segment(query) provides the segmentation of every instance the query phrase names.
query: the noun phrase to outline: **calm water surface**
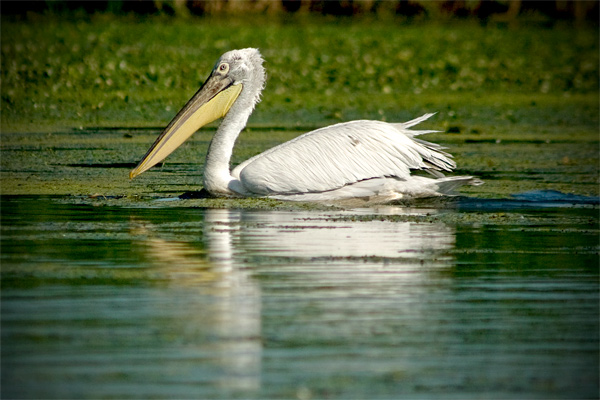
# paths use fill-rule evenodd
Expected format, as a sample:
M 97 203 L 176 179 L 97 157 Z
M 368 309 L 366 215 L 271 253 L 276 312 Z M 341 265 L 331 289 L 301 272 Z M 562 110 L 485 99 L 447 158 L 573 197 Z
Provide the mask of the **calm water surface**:
M 350 210 L 246 210 L 193 208 L 185 201 L 163 202 L 149 199 L 127 207 L 67 203 L 58 197 L 2 197 L 2 304 L 2 398 L 540 398 L 598 398 L 599 385 L 599 236 L 597 207 L 519 203 L 465 202 L 437 208 L 392 206 Z

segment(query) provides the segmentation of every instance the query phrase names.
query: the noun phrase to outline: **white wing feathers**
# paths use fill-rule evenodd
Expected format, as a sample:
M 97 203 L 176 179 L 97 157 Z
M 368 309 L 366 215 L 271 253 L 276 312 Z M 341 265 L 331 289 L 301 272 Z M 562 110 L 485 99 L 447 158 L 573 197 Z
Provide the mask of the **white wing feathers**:
M 412 131 L 407 129 L 418 124 L 428 119 L 436 113 L 427 113 L 422 116 L 406 122 L 400 123 L 389 123 L 393 126 L 405 134 L 409 136 L 416 136 L 428 133 L 439 132 L 434 130 L 430 130 Z
M 410 178 L 410 170 L 417 169 L 431 171 L 435 176 L 440 176 L 439 170 L 450 171 L 455 168 L 455 164 L 439 145 L 412 138 L 415 136 L 433 131 L 411 131 L 407 129 L 428 118 L 434 114 L 427 114 L 409 122 L 392 124 L 376 121 L 354 121 L 330 126 L 307 133 L 258 155 L 241 164 L 232 171 L 232 175 L 240 180 L 245 188 L 250 192 L 257 195 L 305 193 L 330 191 L 364 180 L 383 177 Z

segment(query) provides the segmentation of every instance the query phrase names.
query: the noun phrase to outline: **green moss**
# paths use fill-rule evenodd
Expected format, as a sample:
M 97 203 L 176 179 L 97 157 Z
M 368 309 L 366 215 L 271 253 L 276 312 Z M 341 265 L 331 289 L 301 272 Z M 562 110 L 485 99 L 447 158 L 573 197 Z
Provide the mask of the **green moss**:
M 592 29 L 523 27 L 518 29 L 486 28 L 471 22 L 459 24 L 398 24 L 396 20 L 378 22 L 319 19 L 290 19 L 284 24 L 277 20 L 256 18 L 252 21 L 211 19 L 173 20 L 158 18 L 135 20 L 125 17 L 113 18 L 99 15 L 89 20 L 61 20 L 56 17 L 41 17 L 36 21 L 16 22 L 4 18 L 2 22 L 2 131 L 35 131 L 84 126 L 163 126 L 197 89 L 221 54 L 230 49 L 250 46 L 262 49 L 269 75 L 262 106 L 252 122 L 291 126 L 302 124 L 320 125 L 330 120 L 366 118 L 406 119 L 425 110 L 452 111 L 457 119 L 469 118 L 469 106 L 483 104 L 498 108 L 539 102 L 538 96 L 548 94 L 558 96 L 567 110 L 579 102 L 561 95 L 594 95 L 597 103 L 598 83 L 598 30 Z M 501 113 L 509 123 L 521 119 L 517 109 L 511 114 Z
M 201 189 L 202 165 L 214 124 L 193 137 L 167 159 L 165 165 L 130 181 L 127 175 L 162 129 L 205 79 L 219 55 L 230 49 L 250 46 L 262 48 L 269 82 L 246 130 L 240 138 L 233 157 L 234 164 L 311 129 L 344 120 L 361 119 L 404 121 L 430 111 L 438 114 L 421 126 L 449 133 L 431 134 L 426 138 L 446 145 L 456 158 L 459 173 L 482 177 L 487 184 L 462 191 L 472 196 L 495 197 L 526 190 L 549 189 L 598 196 L 599 110 L 598 77 L 598 29 L 589 28 L 543 28 L 530 25 L 515 29 L 479 26 L 473 23 L 401 24 L 393 20 L 370 23 L 366 20 L 308 19 L 273 20 L 257 18 L 252 21 L 209 19 L 174 20 L 161 18 L 136 19 L 99 15 L 87 20 L 61 20 L 55 16 L 20 22 L 2 18 L 1 159 L 2 194 L 50 194 L 132 199 L 167 197 Z M 215 200 L 213 206 L 229 206 L 228 201 Z

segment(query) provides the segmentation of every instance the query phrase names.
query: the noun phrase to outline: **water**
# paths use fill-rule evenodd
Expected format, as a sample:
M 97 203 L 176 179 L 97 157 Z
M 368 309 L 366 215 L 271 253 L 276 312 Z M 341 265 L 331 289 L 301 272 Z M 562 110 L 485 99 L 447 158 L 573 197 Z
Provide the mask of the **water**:
M 599 390 L 599 232 L 597 203 L 547 192 L 532 192 L 510 200 L 462 199 L 447 203 L 346 210 L 330 209 L 200 209 L 193 200 L 120 202 L 95 198 L 67 202 L 63 196 L 2 196 L 2 332 L 2 398 L 517 398 L 596 398 Z

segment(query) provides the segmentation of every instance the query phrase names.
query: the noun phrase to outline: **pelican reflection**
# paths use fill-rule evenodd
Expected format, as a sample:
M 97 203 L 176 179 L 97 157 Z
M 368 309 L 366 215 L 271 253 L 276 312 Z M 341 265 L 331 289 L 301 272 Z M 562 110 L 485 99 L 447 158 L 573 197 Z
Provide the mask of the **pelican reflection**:
M 239 234 L 239 212 L 227 210 L 205 210 L 204 240 L 195 235 L 188 241 L 162 239 L 156 232 L 152 224 L 135 222 L 137 233 L 146 236 L 144 242 L 147 259 L 152 261 L 155 272 L 159 279 L 165 280 L 170 288 L 183 291 L 183 296 L 173 296 L 170 290 L 170 299 L 165 299 L 179 313 L 172 316 L 178 340 L 187 343 L 186 355 L 197 353 L 201 361 L 187 373 L 191 382 L 210 382 L 227 390 L 244 391 L 257 390 L 260 386 L 260 379 L 262 348 L 261 339 L 261 301 L 260 288 L 247 272 L 235 266 L 233 242 Z
M 275 211 L 211 209 L 199 210 L 203 218 L 202 238 L 198 237 L 198 231 L 188 233 L 188 240 L 180 233 L 175 235 L 180 241 L 162 239 L 159 232 L 148 236 L 146 243 L 147 257 L 153 261 L 172 287 L 190 289 L 187 299 L 193 298 L 198 303 L 182 305 L 182 316 L 178 321 L 180 333 L 188 343 L 195 343 L 205 356 L 200 358 L 200 364 L 209 364 L 208 370 L 221 370 L 220 376 L 211 381 L 230 390 L 262 390 L 260 376 L 264 361 L 262 343 L 262 320 L 280 314 L 282 306 L 294 316 L 294 306 L 303 304 L 307 298 L 312 298 L 311 318 L 318 320 L 320 315 L 340 315 L 339 321 L 331 327 L 333 336 L 365 327 L 357 315 L 376 315 L 383 310 L 395 309 L 397 313 L 425 313 L 420 304 L 426 303 L 430 292 L 429 275 L 452 264 L 451 251 L 455 243 L 455 233 L 453 228 L 434 220 L 423 221 L 411 217 L 436 212 L 432 210 L 415 210 L 399 207 L 386 207 L 378 209 L 317 211 L 311 210 Z M 282 303 L 275 300 L 282 296 L 295 300 Z M 171 223 L 167 237 L 177 229 Z M 379 300 L 365 302 L 365 296 Z M 256 274 L 271 278 L 258 280 Z M 207 371 L 205 366 L 198 366 L 200 371 Z

